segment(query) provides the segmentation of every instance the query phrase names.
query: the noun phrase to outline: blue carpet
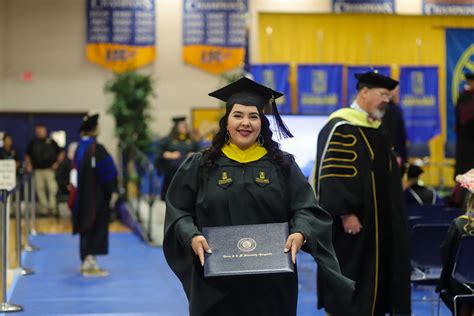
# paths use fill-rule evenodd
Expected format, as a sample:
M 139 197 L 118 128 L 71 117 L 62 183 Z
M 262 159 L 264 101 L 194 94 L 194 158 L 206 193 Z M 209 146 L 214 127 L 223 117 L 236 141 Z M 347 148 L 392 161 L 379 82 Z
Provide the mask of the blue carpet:
M 14 315 L 102 315 L 140 316 L 163 315 L 187 315 L 186 298 L 180 284 L 165 262 L 161 248 L 151 248 L 140 241 L 134 234 L 110 234 L 110 252 L 108 256 L 98 257 L 98 263 L 112 273 L 108 278 L 83 278 L 79 272 L 78 237 L 69 235 L 47 235 L 35 236 L 31 242 L 41 250 L 27 254 L 24 266 L 34 269 L 35 275 L 19 277 L 11 294 L 10 302 L 23 306 L 24 311 Z
M 24 306 L 24 312 L 2 315 L 24 315 L 73 316 L 86 315 L 109 316 L 115 315 L 126 316 L 174 316 L 187 315 L 187 302 L 181 285 L 166 264 L 161 248 L 152 248 L 143 243 L 134 235 L 126 233 L 115 233 L 110 235 L 110 252 L 108 256 L 98 257 L 98 264 L 112 272 L 108 278 L 84 278 L 79 273 L 78 237 L 64 234 L 35 236 L 32 240 L 33 244 L 39 246 L 41 250 L 26 254 L 23 266 L 33 268 L 36 274 L 29 276 L 21 276 L 14 282 L 10 296 L 10 302 Z M 316 271 L 314 261 L 308 254 L 300 253 L 298 258 L 299 284 L 298 316 L 325 316 L 324 312 L 316 309 Z M 413 304 L 413 315 L 436 315 L 436 301 L 437 297 L 432 288 L 417 288 L 412 290 Z M 440 315 L 445 316 L 451 315 L 443 305 Z

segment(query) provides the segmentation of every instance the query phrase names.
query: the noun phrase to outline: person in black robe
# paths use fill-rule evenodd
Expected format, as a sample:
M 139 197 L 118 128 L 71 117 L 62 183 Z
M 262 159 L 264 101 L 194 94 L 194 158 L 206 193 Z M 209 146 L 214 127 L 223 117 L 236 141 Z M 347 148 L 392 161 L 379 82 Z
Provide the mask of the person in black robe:
M 455 125 L 456 139 L 455 166 L 455 175 L 463 174 L 473 168 L 474 168 L 474 145 L 474 73 L 465 73 L 466 85 L 465 90 L 461 92 L 456 105 L 455 114 L 456 121 Z M 450 206 L 455 207 L 465 207 L 466 203 L 467 191 L 456 184 L 453 190 L 449 203 Z
M 282 242 L 282 251 L 290 252 L 294 263 L 296 254 L 301 248 L 313 255 L 326 282 L 328 307 L 343 312 L 351 300 L 354 286 L 352 281 L 341 275 L 331 240 L 331 217 L 317 205 L 313 191 L 292 156 L 281 151 L 278 143 L 273 140 L 268 118 L 263 114 L 264 107 L 271 104 L 278 131 L 284 137 L 292 136 L 279 115 L 273 98 L 283 95 L 244 77 L 210 94 L 226 103 L 226 112 L 219 122 L 220 129 L 213 139 L 212 146 L 189 157 L 178 170 L 170 185 L 166 198 L 166 210 L 163 249 L 166 260 L 181 282 L 189 302 L 189 312 L 191 316 L 235 315 L 284 316 L 296 315 L 298 286 L 297 273 L 285 273 L 207 278 L 203 274 L 204 252 L 212 251 L 202 233 L 202 227 L 276 223 L 288 222 L 290 231 L 286 244 Z
M 440 200 L 436 190 L 432 187 L 425 186 L 420 179 L 420 175 L 423 173 L 423 169 L 419 166 L 414 164 L 409 164 L 406 171 L 407 177 L 406 183 L 404 184 L 405 188 L 404 190 L 405 204 L 407 208 L 415 207 L 425 205 L 433 205 L 438 204 Z
M 460 95 L 458 99 L 455 112 L 456 122 L 455 128 L 456 134 L 456 154 L 455 175 L 461 174 L 465 173 L 474 167 L 474 150 L 469 150 L 474 148 L 474 73 L 465 74 L 466 82 L 466 88 Z
M 343 274 L 356 282 L 354 298 L 350 312 L 344 314 L 333 312 L 334 315 L 354 316 L 385 315 L 411 315 L 410 292 L 410 269 L 408 241 L 407 218 L 403 200 L 400 171 L 390 144 L 380 127 L 385 105 L 390 100 L 390 91 L 396 87 L 399 82 L 374 72 L 356 74 L 358 91 L 356 99 L 350 107 L 341 109 L 333 113 L 319 135 L 317 148 L 315 186 L 317 197 L 321 206 L 333 216 L 333 243 Z M 326 307 L 328 290 L 325 284 L 325 276 L 318 273 L 318 304 Z
M 396 101 L 395 98 L 398 98 L 398 93 L 394 91 L 398 88 L 395 88 L 391 93 L 392 97 L 390 101 L 387 105 L 384 115 L 382 119 L 382 129 L 386 135 L 389 140 L 397 159 L 400 167 L 408 161 L 407 145 L 407 134 L 404 121 L 403 112 L 400 106 Z
M 72 212 L 73 228 L 73 234 L 80 234 L 80 246 L 81 272 L 83 276 L 108 276 L 108 272 L 97 265 L 95 255 L 104 255 L 108 253 L 108 228 L 111 209 L 118 198 L 117 171 L 112 158 L 103 145 L 99 144 L 96 139 L 99 133 L 98 119 L 97 115 L 86 116 L 80 128 L 81 139 L 78 144 L 74 159 L 74 165 L 77 171 L 76 190 Z
M 163 174 L 163 181 L 161 193 L 161 198 L 164 202 L 167 191 L 173 177 L 179 167 L 190 154 L 199 150 L 199 144 L 192 137 L 184 117 L 173 117 L 174 124 L 168 136 L 164 138 L 158 143 L 156 165 L 159 172 Z

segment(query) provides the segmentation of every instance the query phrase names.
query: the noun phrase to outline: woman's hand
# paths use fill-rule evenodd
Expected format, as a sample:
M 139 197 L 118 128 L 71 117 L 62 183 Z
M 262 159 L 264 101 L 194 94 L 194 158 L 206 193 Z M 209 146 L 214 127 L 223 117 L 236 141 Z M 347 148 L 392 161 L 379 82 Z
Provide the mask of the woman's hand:
M 303 245 L 305 240 L 303 234 L 299 232 L 297 232 L 288 236 L 284 251 L 286 252 L 291 251 L 291 255 L 293 264 L 297 263 L 296 262 L 296 253 L 300 250 Z
M 204 266 L 205 256 L 204 257 L 204 252 L 211 253 L 213 253 L 212 252 L 204 236 L 200 235 L 197 235 L 192 238 L 191 242 L 191 246 L 193 250 L 193 251 L 199 258 L 201 265 Z

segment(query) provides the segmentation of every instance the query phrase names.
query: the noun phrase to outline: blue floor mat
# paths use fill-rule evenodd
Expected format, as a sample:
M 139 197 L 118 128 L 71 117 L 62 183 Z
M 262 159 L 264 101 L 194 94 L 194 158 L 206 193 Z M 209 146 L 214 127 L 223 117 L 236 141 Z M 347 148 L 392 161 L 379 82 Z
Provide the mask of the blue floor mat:
M 165 262 L 161 248 L 152 248 L 141 242 L 134 234 L 110 234 L 110 252 L 108 256 L 98 257 L 98 264 L 110 271 L 111 275 L 106 278 L 83 278 L 79 272 L 78 237 L 69 235 L 43 235 L 34 237 L 31 242 L 41 250 L 27 254 L 24 266 L 34 269 L 35 275 L 19 277 L 15 285 L 9 302 L 23 306 L 24 311 L 14 315 L 102 315 L 140 316 L 161 315 L 187 315 L 186 298 L 180 284 Z
M 164 259 L 162 249 L 149 247 L 132 234 L 126 233 L 115 233 L 110 235 L 110 252 L 108 256 L 98 257 L 98 263 L 112 273 L 108 278 L 83 278 L 79 272 L 78 237 L 64 234 L 34 236 L 31 243 L 41 248 L 38 251 L 26 254 L 23 266 L 34 269 L 35 275 L 21 276 L 13 283 L 9 302 L 23 306 L 24 312 L 3 315 L 24 315 L 73 316 L 86 315 L 109 316 L 115 315 L 124 316 L 174 316 L 187 315 L 187 301 L 180 283 L 168 267 Z M 316 309 L 316 268 L 313 258 L 301 252 L 298 256 L 299 287 L 298 308 L 298 316 L 325 316 L 324 312 Z M 432 288 L 414 288 L 412 292 L 414 316 L 429 315 L 437 315 L 437 297 Z M 445 316 L 451 315 L 443 305 L 440 315 Z

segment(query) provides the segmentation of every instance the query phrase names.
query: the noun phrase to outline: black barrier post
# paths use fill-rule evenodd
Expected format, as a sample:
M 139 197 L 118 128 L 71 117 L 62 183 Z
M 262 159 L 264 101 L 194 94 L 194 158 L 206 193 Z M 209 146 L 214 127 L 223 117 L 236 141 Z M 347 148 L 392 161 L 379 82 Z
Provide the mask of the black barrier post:
M 1 284 L 2 288 L 2 299 L 0 305 L 0 312 L 15 312 L 23 310 L 21 306 L 13 304 L 8 302 L 6 297 L 7 287 L 6 283 L 7 279 L 7 228 L 6 230 L 8 216 L 7 211 L 7 206 L 8 190 L 1 190 L 1 224 L 2 250 L 2 263 L 1 276 L 2 280 Z

